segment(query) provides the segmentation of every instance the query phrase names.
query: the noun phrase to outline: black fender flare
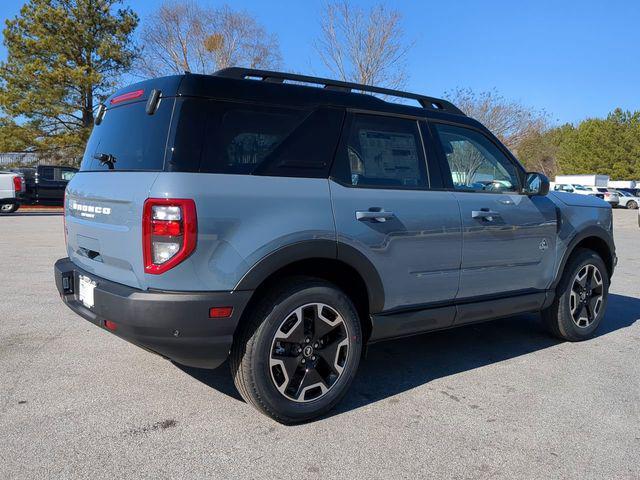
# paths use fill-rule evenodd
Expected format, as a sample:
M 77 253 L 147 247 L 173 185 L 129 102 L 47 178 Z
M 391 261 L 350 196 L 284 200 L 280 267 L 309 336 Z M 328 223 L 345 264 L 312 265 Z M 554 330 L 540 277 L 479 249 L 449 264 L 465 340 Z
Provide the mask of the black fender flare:
M 555 289 L 561 278 L 568 260 L 571 255 L 575 250 L 576 246 L 584 240 L 588 238 L 597 238 L 603 241 L 607 246 L 609 258 L 603 258 L 606 264 L 611 266 L 611 275 L 616 264 L 615 255 L 615 245 L 612 236 L 607 230 L 602 227 L 594 225 L 592 225 L 583 229 L 574 236 L 566 248 L 556 273 L 555 278 L 550 287 L 550 289 Z
M 384 287 L 378 271 L 369 259 L 362 253 L 350 245 L 326 239 L 314 239 L 297 242 L 280 248 L 266 255 L 252 266 L 240 280 L 234 289 L 239 291 L 254 290 L 259 287 L 262 282 L 275 272 L 293 263 L 304 260 L 323 258 L 337 260 L 351 267 L 362 277 L 366 286 L 369 302 L 369 312 L 374 313 L 382 312 L 384 305 Z

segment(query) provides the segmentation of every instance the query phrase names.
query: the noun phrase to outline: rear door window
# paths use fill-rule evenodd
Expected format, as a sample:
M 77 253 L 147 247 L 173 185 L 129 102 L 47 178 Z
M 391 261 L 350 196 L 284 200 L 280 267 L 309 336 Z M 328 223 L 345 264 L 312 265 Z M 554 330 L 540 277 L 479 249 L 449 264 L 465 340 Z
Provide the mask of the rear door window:
M 364 114 L 354 114 L 351 118 L 350 124 L 344 132 L 345 138 L 341 146 L 336 159 L 334 173 L 337 180 L 344 184 L 356 187 L 375 187 L 401 189 L 419 189 L 427 187 L 428 181 L 424 152 L 417 121 L 410 119 Z
M 145 101 L 126 104 L 111 108 L 107 110 L 101 123 L 94 126 L 81 163 L 81 171 L 100 170 L 108 170 L 109 166 L 100 162 L 95 156 L 99 154 L 112 155 L 115 159 L 114 170 L 129 170 L 158 171 L 163 170 L 168 131 L 173 107 L 174 99 L 169 97 L 162 99 L 156 112 L 152 115 L 148 115 L 145 111 Z

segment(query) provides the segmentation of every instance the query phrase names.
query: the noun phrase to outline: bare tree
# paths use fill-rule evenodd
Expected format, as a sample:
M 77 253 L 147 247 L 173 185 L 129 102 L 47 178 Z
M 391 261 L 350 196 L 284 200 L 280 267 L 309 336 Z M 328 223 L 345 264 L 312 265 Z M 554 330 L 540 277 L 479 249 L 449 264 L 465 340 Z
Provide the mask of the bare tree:
M 474 181 L 476 175 L 485 162 L 485 158 L 472 143 L 463 142 L 465 143 L 455 142 L 452 145 L 453 151 L 447 156 L 452 172 L 454 183 L 464 185 L 471 185 Z
M 538 111 L 515 101 L 506 99 L 494 90 L 476 93 L 471 88 L 459 88 L 450 92 L 445 92 L 445 96 L 469 116 L 481 122 L 509 148 L 516 151 L 523 140 L 534 133 L 543 131 L 547 126 L 547 114 L 543 111 Z
M 407 76 L 406 69 L 406 55 L 414 43 L 405 39 L 401 24 L 401 14 L 396 10 L 390 10 L 379 4 L 366 12 L 361 8 L 353 6 L 348 0 L 344 0 L 327 4 L 326 9 L 321 17 L 321 33 L 314 46 L 325 66 L 340 79 L 370 85 L 374 84 L 394 88 L 400 88 L 405 84 Z
M 227 6 L 216 8 L 203 7 L 192 0 L 184 2 L 167 0 L 145 21 L 141 35 L 141 52 L 137 65 L 138 72 L 144 76 L 156 76 L 180 73 L 187 71 L 194 73 L 211 73 L 218 69 L 233 66 L 243 66 L 255 68 L 274 68 L 282 62 L 277 37 L 268 33 L 250 14 L 233 10 Z
M 244 66 L 252 68 L 276 68 L 281 62 L 279 45 L 276 35 L 268 34 L 265 30 L 255 19 L 245 12 L 235 12 L 226 5 L 216 11 L 216 21 L 215 30 L 205 39 L 205 46 L 208 52 L 214 56 L 217 68 L 225 68 L 231 66 Z

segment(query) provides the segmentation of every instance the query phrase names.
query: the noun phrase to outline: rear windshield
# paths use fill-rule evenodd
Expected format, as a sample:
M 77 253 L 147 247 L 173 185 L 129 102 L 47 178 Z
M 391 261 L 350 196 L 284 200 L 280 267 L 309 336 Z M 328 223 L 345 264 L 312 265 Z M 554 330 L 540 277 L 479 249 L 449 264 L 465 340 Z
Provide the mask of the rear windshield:
M 160 103 L 156 112 L 152 115 L 148 115 L 145 111 L 145 101 L 121 105 L 107 110 L 101 123 L 94 126 L 81 163 L 81 171 L 109 170 L 109 165 L 94 157 L 101 155 L 110 155 L 115 159 L 113 170 L 135 170 L 158 171 L 163 170 L 165 151 L 169 126 L 174 102 L 174 98 L 164 98 Z

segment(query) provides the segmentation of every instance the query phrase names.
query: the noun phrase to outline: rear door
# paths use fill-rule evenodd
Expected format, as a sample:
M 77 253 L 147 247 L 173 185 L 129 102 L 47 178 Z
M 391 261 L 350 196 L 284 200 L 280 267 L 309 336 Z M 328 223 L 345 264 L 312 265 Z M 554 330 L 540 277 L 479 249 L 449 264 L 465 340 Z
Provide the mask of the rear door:
M 452 300 L 457 293 L 461 253 L 461 229 L 458 205 L 453 193 L 430 188 L 438 184 L 439 178 L 427 165 L 424 145 L 419 126 L 420 122 L 414 119 L 357 113 L 348 115 L 334 165 L 330 187 L 339 244 L 344 243 L 356 248 L 368 258 L 380 274 L 385 294 L 384 310 L 411 307 L 419 308 Z
M 447 159 L 442 162 L 443 169 L 449 169 L 448 178 L 451 182 L 460 208 L 463 230 L 462 266 L 458 299 L 506 295 L 546 289 L 552 280 L 554 271 L 556 232 L 557 225 L 555 206 L 551 200 L 542 196 L 528 196 L 521 193 L 522 170 L 494 140 L 481 131 L 466 126 L 432 122 L 431 127 L 441 146 L 441 155 Z
M 174 102 L 174 98 L 163 98 L 154 114 L 149 116 L 145 111 L 145 101 L 123 102 L 107 110 L 101 123 L 95 126 L 86 148 L 80 170 L 68 184 L 65 205 L 67 247 L 69 256 L 75 264 L 101 277 L 137 288 L 146 288 L 142 249 L 142 215 L 143 205 L 156 178 L 163 167 L 171 116 Z M 114 162 L 102 163 L 98 158 L 101 154 L 110 155 Z

